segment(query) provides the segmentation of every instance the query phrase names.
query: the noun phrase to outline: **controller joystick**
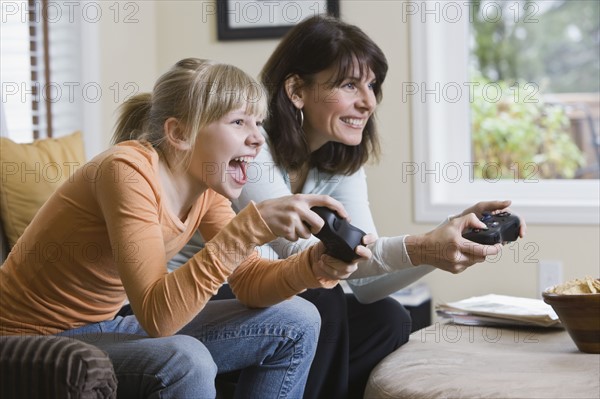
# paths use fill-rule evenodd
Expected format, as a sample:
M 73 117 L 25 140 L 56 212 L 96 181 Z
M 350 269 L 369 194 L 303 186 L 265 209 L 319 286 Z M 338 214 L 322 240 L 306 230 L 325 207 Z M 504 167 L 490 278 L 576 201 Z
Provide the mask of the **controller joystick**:
M 362 244 L 362 238 L 367 233 L 352 225 L 342 218 L 334 211 L 326 207 L 314 207 L 310 209 L 319 215 L 323 219 L 324 223 L 322 229 L 314 235 L 321 240 L 326 248 L 326 253 L 331 256 L 349 263 L 360 257 L 355 252 L 356 247 Z
M 485 245 L 493 245 L 498 243 L 515 241 L 519 238 L 520 222 L 518 217 L 507 212 L 501 212 L 497 214 L 492 214 L 488 212 L 484 212 L 480 220 L 487 226 L 487 229 L 473 228 L 467 230 L 462 236 L 467 239 Z

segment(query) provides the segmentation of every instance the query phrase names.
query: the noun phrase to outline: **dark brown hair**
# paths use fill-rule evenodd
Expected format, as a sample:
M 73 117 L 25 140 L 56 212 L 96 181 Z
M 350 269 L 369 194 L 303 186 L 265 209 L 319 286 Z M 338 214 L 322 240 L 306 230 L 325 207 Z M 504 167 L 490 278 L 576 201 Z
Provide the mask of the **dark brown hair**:
M 260 78 L 267 91 L 269 98 L 269 116 L 265 123 L 274 159 L 277 164 L 292 170 L 299 168 L 310 156 L 310 165 L 322 171 L 333 173 L 350 174 L 355 172 L 368 161 L 369 156 L 378 157 L 380 148 L 373 114 L 365 126 L 361 143 L 355 147 L 335 142 L 329 142 L 311 154 L 303 131 L 296 115 L 297 111 L 287 94 L 285 88 L 285 82 L 287 78 L 297 74 L 306 85 L 312 82 L 315 74 L 334 66 L 338 70 L 333 79 L 332 85 L 341 84 L 344 79 L 351 75 L 356 61 L 360 66 L 360 77 L 365 76 L 369 68 L 374 72 L 376 82 L 374 90 L 378 104 L 382 99 L 381 85 L 386 77 L 388 66 L 386 58 L 380 48 L 359 28 L 328 16 L 314 16 L 303 21 L 290 30 L 284 37 L 262 69 Z

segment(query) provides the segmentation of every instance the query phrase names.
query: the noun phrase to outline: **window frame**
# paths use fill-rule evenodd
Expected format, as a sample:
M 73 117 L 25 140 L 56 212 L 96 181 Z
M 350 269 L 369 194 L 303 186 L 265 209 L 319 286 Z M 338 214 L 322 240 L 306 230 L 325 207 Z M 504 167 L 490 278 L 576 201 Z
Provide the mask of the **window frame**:
M 417 222 L 438 222 L 451 214 L 466 208 L 481 200 L 509 199 L 513 201 L 512 207 L 530 223 L 543 224 L 570 224 L 593 225 L 600 224 L 600 180 L 581 180 L 571 179 L 557 180 L 532 178 L 520 180 L 514 178 L 487 180 L 473 178 L 470 165 L 471 155 L 470 118 L 471 84 L 468 77 L 469 41 L 469 16 L 468 3 L 453 3 L 460 11 L 445 15 L 430 13 L 411 13 L 408 17 L 410 32 L 411 82 L 404 82 L 402 88 L 403 100 L 411 104 L 413 152 L 413 161 L 402 165 L 402 179 L 406 182 L 412 180 L 414 187 L 415 217 Z

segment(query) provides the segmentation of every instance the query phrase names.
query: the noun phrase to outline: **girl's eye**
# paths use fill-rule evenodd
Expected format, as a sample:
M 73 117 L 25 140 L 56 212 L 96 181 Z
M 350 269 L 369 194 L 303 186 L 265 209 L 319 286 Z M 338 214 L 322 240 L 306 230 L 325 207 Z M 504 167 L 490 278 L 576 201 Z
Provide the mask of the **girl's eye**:
M 370 83 L 369 82 L 369 87 L 372 91 L 373 90 L 376 88 L 377 84 L 375 81 Z
M 237 125 L 241 125 L 239 126 L 243 125 L 243 120 L 241 119 L 237 119 L 239 120 L 235 120 L 232 122 L 236 124 Z
M 263 121 L 257 121 L 256 124 L 257 127 L 262 127 L 263 125 Z
M 351 89 L 354 89 L 355 87 L 355 83 L 353 82 L 348 82 L 343 85 L 343 87 Z

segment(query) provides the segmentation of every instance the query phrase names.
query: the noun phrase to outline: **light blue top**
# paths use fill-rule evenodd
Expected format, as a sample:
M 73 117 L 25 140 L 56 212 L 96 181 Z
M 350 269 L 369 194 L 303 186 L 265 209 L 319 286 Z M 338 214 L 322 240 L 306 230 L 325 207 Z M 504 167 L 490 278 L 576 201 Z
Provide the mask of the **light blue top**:
M 405 235 L 396 237 L 380 237 L 369 247 L 374 255 L 370 260 L 359 262 L 358 269 L 347 282 L 359 301 L 366 303 L 374 302 L 414 282 L 436 268 L 429 265 L 414 266 L 411 262 L 404 244 Z M 368 233 L 377 234 L 369 206 L 368 193 L 365 171 L 361 169 L 350 176 L 329 174 L 313 168 L 309 172 L 301 192 L 305 194 L 326 194 L 341 202 L 350 216 L 352 224 Z M 273 161 L 269 147 L 265 144 L 260 153 L 252 164 L 248 165 L 248 181 L 240 197 L 232 202 L 236 212 L 245 207 L 250 201 L 258 202 L 292 194 L 290 178 L 287 172 Z M 294 253 L 304 250 L 319 240 L 312 235 L 309 239 L 301 239 L 295 242 L 291 242 L 282 238 L 277 239 L 261 249 L 262 256 L 272 258 L 284 258 Z M 170 269 L 196 252 L 203 245 L 202 238 L 197 234 L 192 240 L 170 263 Z

